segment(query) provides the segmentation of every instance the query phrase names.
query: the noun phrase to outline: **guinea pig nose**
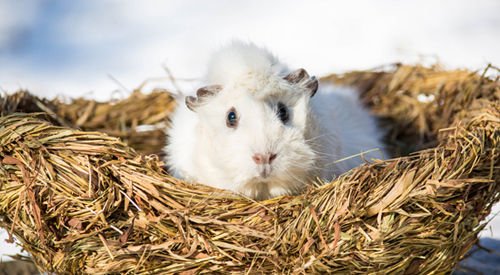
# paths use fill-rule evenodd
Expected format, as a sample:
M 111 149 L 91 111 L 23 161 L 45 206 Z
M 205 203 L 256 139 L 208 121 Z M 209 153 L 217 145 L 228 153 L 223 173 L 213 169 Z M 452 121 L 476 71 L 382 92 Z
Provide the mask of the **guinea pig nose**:
M 255 154 L 253 157 L 254 162 L 257 164 L 263 164 L 264 160 L 264 157 L 260 154 Z
M 277 155 L 275 154 L 270 154 L 269 157 L 269 164 L 270 164 L 275 160 Z
M 275 159 L 277 155 L 271 153 L 266 155 L 259 154 L 255 154 L 253 157 L 253 159 L 255 163 L 260 165 L 261 164 L 271 164 Z

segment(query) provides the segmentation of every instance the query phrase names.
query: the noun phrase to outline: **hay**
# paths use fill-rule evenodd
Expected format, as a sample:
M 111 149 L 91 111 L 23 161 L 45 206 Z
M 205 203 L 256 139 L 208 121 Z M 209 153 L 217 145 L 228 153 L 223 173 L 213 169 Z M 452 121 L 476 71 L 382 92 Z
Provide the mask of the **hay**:
M 143 157 L 117 138 L 97 132 L 86 132 L 53 125 L 36 114 L 11 113 L 17 108 L 3 109 L 0 121 L 0 152 L 2 164 L 0 172 L 0 225 L 16 237 L 31 254 L 40 269 L 61 274 L 141 274 L 162 273 L 195 274 L 238 272 L 242 274 L 292 273 L 297 274 L 325 273 L 346 274 L 364 273 L 379 274 L 443 274 L 452 270 L 476 241 L 477 235 L 487 224 L 481 222 L 490 213 L 492 205 L 500 199 L 498 152 L 500 148 L 500 106 L 498 102 L 500 91 L 498 80 L 465 71 L 445 71 L 439 68 L 398 66 L 391 72 L 355 72 L 344 75 L 326 77 L 323 81 L 337 79 L 337 83 L 360 85 L 363 99 L 383 119 L 390 134 L 388 140 L 397 152 L 404 153 L 413 149 L 423 149 L 407 157 L 363 165 L 321 188 L 308 188 L 302 196 L 279 198 L 258 202 L 199 185 L 193 186 L 170 177 L 159 167 L 163 164 L 154 156 Z M 73 125 L 78 118 L 60 114 L 60 105 L 55 104 L 49 119 Z M 427 103 L 417 100 L 420 94 L 434 95 L 435 100 Z M 3 98 L 2 106 L 13 106 L 12 97 Z
M 174 97 L 163 90 L 155 90 L 147 95 L 140 93 L 140 90 L 135 90 L 130 97 L 120 101 L 98 102 L 81 98 L 73 99 L 68 103 L 64 100 L 57 99 L 51 100 L 41 99 L 25 91 L 21 91 L 12 95 L 6 96 L 2 99 L 2 106 L 0 106 L 0 112 L 2 116 L 21 110 L 26 113 L 41 112 L 47 112 L 46 119 L 57 125 L 91 131 L 97 131 L 121 138 L 130 146 L 146 155 L 153 154 L 162 155 L 161 149 L 166 143 L 164 132 L 160 128 L 148 131 L 138 131 L 138 125 L 153 125 L 164 122 L 175 106 Z

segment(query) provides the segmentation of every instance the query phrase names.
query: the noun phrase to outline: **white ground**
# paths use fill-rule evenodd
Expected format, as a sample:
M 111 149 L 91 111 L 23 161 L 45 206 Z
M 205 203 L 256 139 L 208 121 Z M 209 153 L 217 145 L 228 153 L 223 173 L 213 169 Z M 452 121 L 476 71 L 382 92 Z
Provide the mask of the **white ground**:
M 438 60 L 449 68 L 483 69 L 489 62 L 500 67 L 500 1 L 477 0 L 473 1 L 459 0 L 441 1 L 437 0 L 407 1 L 386 0 L 378 1 L 305 1 L 295 0 L 267 1 L 263 0 L 249 1 L 220 0 L 216 1 L 70 1 L 2 0 L 0 4 L 0 88 L 9 93 L 25 87 L 37 95 L 52 98 L 59 95 L 74 97 L 83 96 L 105 101 L 111 97 L 125 97 L 147 78 L 167 77 L 162 65 L 167 66 L 177 78 L 200 78 L 210 49 L 235 38 L 250 40 L 269 48 L 293 67 L 305 67 L 309 73 L 319 76 L 358 69 L 363 70 L 394 62 L 430 64 Z M 5 231 L 0 231 L 0 254 L 17 254 L 18 248 L 2 241 L 8 237 Z M 482 236 L 500 239 L 500 217 L 490 223 L 491 228 Z M 165 80 L 152 82 L 145 86 L 146 91 L 158 86 L 172 89 L 171 84 Z M 196 88 L 196 82 L 179 82 L 183 89 Z M 493 210 L 494 214 L 500 211 L 498 205 Z

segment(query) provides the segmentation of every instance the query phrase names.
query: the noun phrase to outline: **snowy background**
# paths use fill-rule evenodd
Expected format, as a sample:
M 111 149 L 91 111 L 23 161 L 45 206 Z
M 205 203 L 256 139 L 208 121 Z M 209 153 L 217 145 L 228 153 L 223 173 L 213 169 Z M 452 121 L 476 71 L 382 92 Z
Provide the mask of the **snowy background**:
M 320 76 L 352 70 L 365 70 L 394 62 L 431 64 L 439 61 L 449 68 L 483 69 L 490 63 L 500 67 L 500 1 L 431 0 L 411 1 L 384 0 L 378 1 L 325 1 L 297 0 L 275 1 L 256 0 L 250 1 L 220 0 L 216 1 L 100 1 L 0 0 L 0 90 L 11 94 L 21 88 L 43 97 L 53 98 L 57 96 L 84 97 L 107 101 L 112 97 L 126 97 L 146 79 L 161 78 L 145 85 L 145 92 L 155 87 L 171 88 L 164 67 L 168 68 L 177 79 L 200 79 L 211 49 L 236 38 L 252 41 L 271 50 L 292 67 L 304 67 L 313 75 Z M 0 229 L 0 255 L 17 253 L 20 249 L 6 242 L 7 233 Z M 482 236 L 500 240 L 500 218 L 495 218 Z M 197 81 L 179 81 L 183 89 L 195 89 Z M 493 209 L 492 215 L 500 211 L 498 206 Z

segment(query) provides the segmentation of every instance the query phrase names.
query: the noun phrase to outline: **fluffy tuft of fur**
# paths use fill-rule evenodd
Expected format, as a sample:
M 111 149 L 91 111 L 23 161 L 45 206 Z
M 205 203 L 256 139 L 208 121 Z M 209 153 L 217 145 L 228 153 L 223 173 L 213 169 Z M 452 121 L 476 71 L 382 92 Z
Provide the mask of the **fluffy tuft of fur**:
M 266 199 L 283 195 L 293 195 L 301 192 L 303 186 L 318 178 L 328 181 L 364 162 L 359 156 L 335 163 L 341 159 L 373 149 L 383 147 L 379 140 L 381 136 L 375 121 L 357 100 L 357 93 L 348 87 L 322 86 L 315 95 L 317 81 L 302 70 L 297 70 L 293 77 L 284 78 L 289 72 L 286 66 L 269 52 L 250 43 L 234 42 L 215 52 L 208 66 L 206 84 L 217 85 L 213 92 L 207 92 L 209 88 L 199 90 L 196 97 L 188 97 L 189 109 L 182 101 L 172 116 L 171 128 L 167 131 L 169 142 L 166 147 L 169 170 L 175 177 L 241 193 L 256 199 Z M 367 158 L 381 156 L 373 152 L 363 155 Z M 228 124 L 229 116 L 237 121 Z
M 207 67 L 207 71 L 205 77 L 206 84 L 214 84 L 228 87 L 237 85 L 242 86 L 246 86 L 253 89 L 252 93 L 257 93 L 262 89 L 265 84 L 279 84 L 273 83 L 273 79 L 280 79 L 288 73 L 288 68 L 275 57 L 271 52 L 264 48 L 259 47 L 250 42 L 234 41 L 232 43 L 213 52 Z

